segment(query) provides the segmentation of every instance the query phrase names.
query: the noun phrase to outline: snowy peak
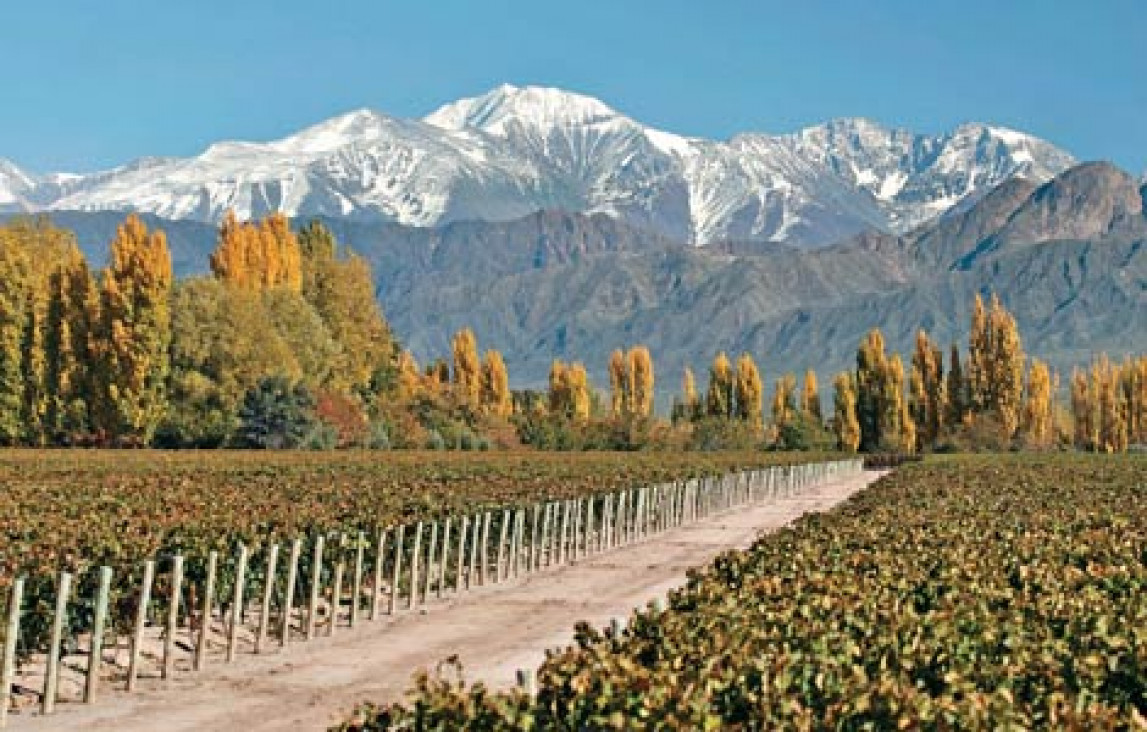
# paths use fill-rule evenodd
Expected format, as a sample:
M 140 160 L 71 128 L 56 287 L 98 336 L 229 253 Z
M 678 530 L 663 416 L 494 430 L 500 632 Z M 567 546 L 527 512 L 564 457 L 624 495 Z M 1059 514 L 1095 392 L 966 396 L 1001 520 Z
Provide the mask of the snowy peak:
M 454 130 L 473 128 L 495 135 L 504 136 L 508 125 L 515 123 L 537 129 L 569 128 L 584 127 L 616 120 L 621 117 L 619 113 L 595 98 L 554 88 L 531 86 L 521 87 L 502 85 L 481 96 L 464 99 L 445 105 L 426 117 L 424 121 L 440 128 Z
M 364 108 L 330 119 L 271 144 L 276 151 L 284 153 L 318 154 L 327 153 L 353 145 L 381 139 L 396 125 L 397 121 L 380 113 Z
M 788 135 L 741 134 L 726 142 L 689 138 L 647 127 L 593 97 L 553 88 L 503 85 L 482 95 L 447 104 L 421 120 L 396 118 L 368 109 L 355 110 L 270 142 L 222 141 L 191 158 L 145 158 L 112 170 L 84 176 L 31 176 L 0 163 L 0 206 L 5 210 L 138 210 L 169 218 L 218 221 L 229 208 L 245 219 L 276 211 L 299 217 L 321 215 L 431 227 L 466 220 L 506 221 L 544 210 L 605 214 L 685 243 L 703 245 L 720 240 L 775 241 L 804 246 L 822 246 L 867 229 L 901 233 L 974 201 L 1001 182 L 1018 175 L 1040 184 L 1075 163 L 1071 156 L 1037 138 L 1002 127 L 968 124 L 941 135 L 922 135 L 857 118 L 835 120 Z
M 27 206 L 25 198 L 35 187 L 37 182 L 14 164 L 4 159 L 0 159 L 0 211 L 15 211 L 24 210 Z

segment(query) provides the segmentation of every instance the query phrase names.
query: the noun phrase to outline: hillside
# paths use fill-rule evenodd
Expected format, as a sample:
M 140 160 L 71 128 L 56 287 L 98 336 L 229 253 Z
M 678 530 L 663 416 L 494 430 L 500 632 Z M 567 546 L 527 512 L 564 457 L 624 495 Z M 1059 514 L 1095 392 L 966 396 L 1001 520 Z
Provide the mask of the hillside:
M 997 292 L 1018 318 L 1029 351 L 1064 371 L 1102 350 L 1116 355 L 1140 348 L 1147 338 L 1147 221 L 1138 182 L 1109 164 L 1079 165 L 1041 186 L 1019 180 L 1008 181 L 973 204 L 903 236 L 869 233 L 817 251 L 733 240 L 700 249 L 627 225 L 613 217 L 547 212 L 504 223 L 462 222 L 432 229 L 331 219 L 327 225 L 373 263 L 379 298 L 398 335 L 422 359 L 448 353 L 450 336 L 462 326 L 474 327 L 480 342 L 502 349 L 516 387 L 543 384 L 553 357 L 584 360 L 597 384 L 603 385 L 608 351 L 642 341 L 655 353 L 662 408 L 677 387 L 685 364 L 702 373 L 716 350 L 753 352 L 770 381 L 782 372 L 814 366 L 823 379 L 852 364 L 856 342 L 870 327 L 882 327 L 893 347 L 907 352 L 917 328 L 924 327 L 943 342 L 964 338 L 971 299 L 978 293 Z M 192 222 L 159 222 L 170 234 L 177 270 L 183 275 L 204 272 L 215 235 L 213 227 Z M 93 261 L 102 261 L 116 215 L 71 213 L 53 215 L 58 222 L 77 231 Z

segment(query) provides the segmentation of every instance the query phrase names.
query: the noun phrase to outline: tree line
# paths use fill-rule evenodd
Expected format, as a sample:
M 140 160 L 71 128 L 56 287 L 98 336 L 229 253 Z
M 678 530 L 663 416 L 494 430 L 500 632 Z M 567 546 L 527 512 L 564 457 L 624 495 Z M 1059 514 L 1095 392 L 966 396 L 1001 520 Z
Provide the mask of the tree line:
M 0 444 L 196 447 L 488 447 L 527 444 L 543 448 L 592 449 L 765 447 L 914 452 L 945 448 L 1073 445 L 1084 450 L 1120 451 L 1147 440 L 1147 356 L 1115 364 L 1103 356 L 1071 377 L 1069 413 L 1055 403 L 1059 381 L 1039 359 L 1026 359 L 1015 320 L 996 299 L 974 301 L 966 358 L 953 343 L 946 362 L 941 347 L 920 330 L 907 368 L 899 354 L 888 354 L 880 330 L 871 330 L 858 347 L 856 369 L 834 377 L 831 415 L 823 415 L 815 371 L 778 377 L 766 402 L 764 378 L 752 355 L 716 354 L 703 392 L 687 367 L 668 422 L 655 416 L 655 361 L 641 343 L 609 355 L 607 394 L 594 389 L 584 363 L 554 360 L 545 391 L 513 390 L 502 353 L 491 348 L 482 353 L 471 329 L 455 333 L 449 358 L 437 358 L 422 368 L 394 337 L 375 296 L 370 265 L 315 221 L 293 230 L 282 214 L 244 223 L 229 213 L 220 225 L 208 275 L 175 280 L 165 235 L 132 214 L 116 228 L 105 268 L 93 271 L 71 234 L 42 217 L 16 219 L 0 227 Z

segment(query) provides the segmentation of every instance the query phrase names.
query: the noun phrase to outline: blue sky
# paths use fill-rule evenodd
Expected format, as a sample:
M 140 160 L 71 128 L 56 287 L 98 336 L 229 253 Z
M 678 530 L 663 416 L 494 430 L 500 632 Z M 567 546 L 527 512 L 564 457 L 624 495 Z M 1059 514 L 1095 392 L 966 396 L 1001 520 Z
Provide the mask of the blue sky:
M 589 93 L 643 122 L 684 134 L 721 138 L 746 130 L 784 132 L 839 116 L 861 116 L 930 133 L 972 120 L 1013 126 L 1047 138 L 1085 159 L 1107 158 L 1138 174 L 1147 166 L 1147 6 L 1140 0 L 1036 1 L 808 0 L 741 2 L 512 1 L 262 0 L 163 2 L 152 0 L 16 0 L 0 14 L 0 47 L 7 71 L 0 118 L 0 154 L 33 171 L 98 169 L 144 155 L 190 155 L 217 139 L 271 139 L 344 111 L 365 106 L 400 116 L 422 116 L 448 100 L 478 94 L 502 82 L 552 85 Z

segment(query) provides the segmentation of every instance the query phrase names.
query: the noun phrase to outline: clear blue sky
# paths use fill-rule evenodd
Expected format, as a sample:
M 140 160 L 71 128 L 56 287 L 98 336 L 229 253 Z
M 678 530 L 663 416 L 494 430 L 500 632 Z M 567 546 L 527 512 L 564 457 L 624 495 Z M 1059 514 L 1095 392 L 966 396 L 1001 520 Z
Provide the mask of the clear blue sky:
M 972 120 L 1013 126 L 1047 138 L 1085 159 L 1106 158 L 1138 174 L 1147 164 L 1147 4 L 1139 0 L 965 0 L 939 3 L 926 0 L 653 1 L 435 0 L 221 1 L 11 0 L 0 19 L 0 55 L 7 67 L 0 118 L 0 154 L 33 171 L 97 169 L 144 155 L 190 155 L 218 138 L 269 140 L 338 113 L 365 106 L 400 116 L 421 116 L 448 100 L 480 93 L 502 82 L 552 85 L 589 93 L 646 123 L 681 133 L 720 138 L 745 130 L 784 132 L 838 116 L 861 116 L 930 133 Z

